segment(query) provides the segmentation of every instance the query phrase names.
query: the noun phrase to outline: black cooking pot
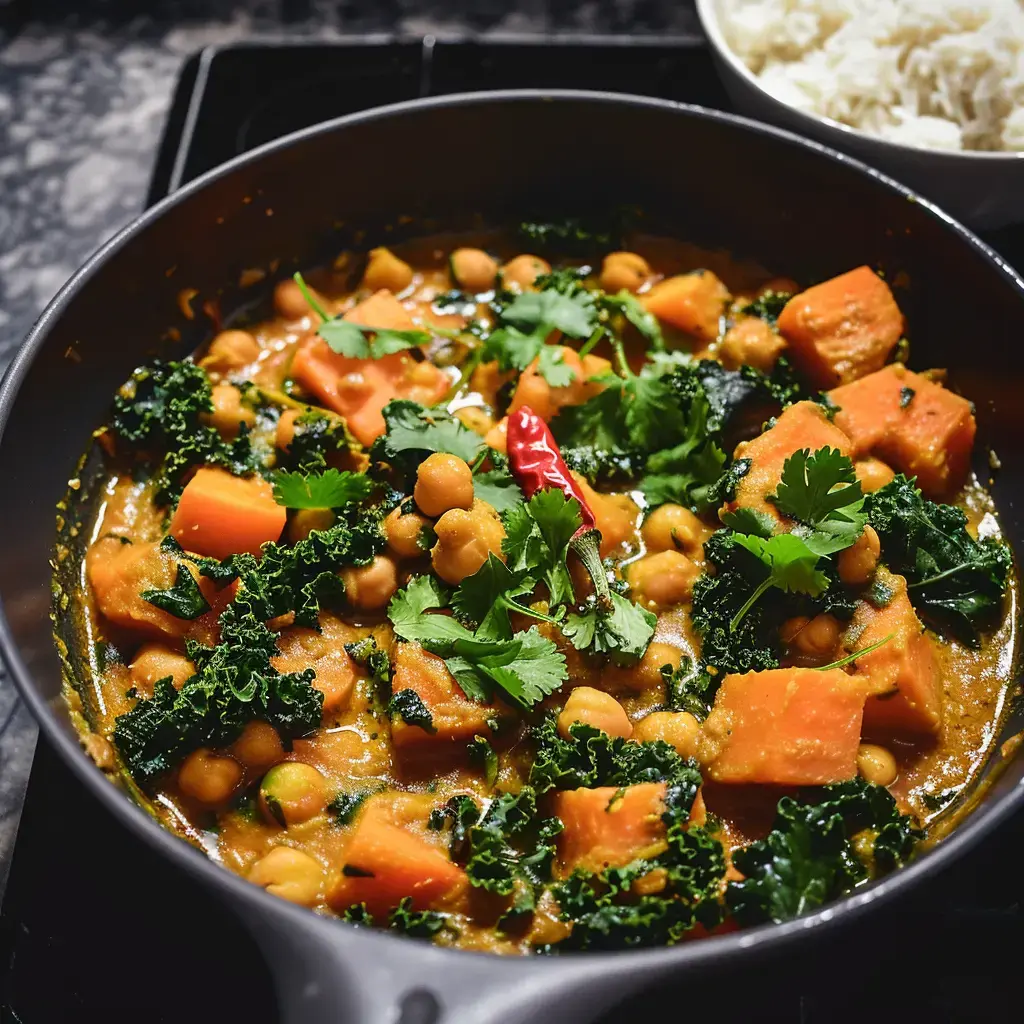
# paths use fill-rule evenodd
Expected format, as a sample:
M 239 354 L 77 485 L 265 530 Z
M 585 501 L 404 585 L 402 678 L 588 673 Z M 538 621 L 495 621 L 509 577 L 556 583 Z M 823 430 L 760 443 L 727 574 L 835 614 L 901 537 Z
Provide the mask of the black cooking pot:
M 1017 548 L 1024 538 L 1024 407 L 1017 393 L 1024 363 L 1024 282 L 971 234 L 910 192 L 847 157 L 783 132 L 721 113 L 649 99 L 601 94 L 532 91 L 468 95 L 404 104 L 349 117 L 290 136 L 212 172 L 163 201 L 106 245 L 65 287 L 39 320 L 0 387 L 0 599 L 0 641 L 7 667 L 47 737 L 86 786 L 126 825 L 217 893 L 248 921 L 274 968 L 285 1020 L 292 1022 L 507 1024 L 542 1020 L 583 1021 L 642 986 L 723 965 L 745 971 L 756 955 L 863 915 L 957 857 L 1024 801 L 1024 758 L 1001 759 L 998 740 L 980 781 L 961 799 L 974 807 L 960 828 L 907 868 L 834 906 L 787 924 L 644 952 L 509 959 L 452 951 L 323 919 L 247 884 L 159 826 L 95 768 L 81 750 L 61 694 L 62 673 L 79 671 L 76 653 L 61 663 L 49 618 L 55 505 L 63 498 L 91 430 L 103 421 L 115 388 L 164 341 L 162 354 L 182 355 L 212 330 L 208 317 L 187 317 L 181 290 L 196 289 L 192 309 L 213 298 L 228 312 L 250 298 L 238 282 L 244 269 L 276 267 L 278 276 L 319 259 L 360 227 L 375 244 L 391 231 L 422 231 L 479 213 L 486 222 L 504 223 L 545 206 L 561 214 L 640 203 L 653 229 L 757 259 L 774 272 L 804 280 L 824 278 L 863 263 L 883 267 L 892 281 L 909 285 L 899 298 L 908 318 L 916 366 L 949 366 L 952 382 L 978 404 L 980 472 L 993 445 L 1003 463 L 993 487 L 1007 535 Z M 74 610 L 56 609 L 58 634 Z M 1004 738 L 1022 726 L 1006 720 Z

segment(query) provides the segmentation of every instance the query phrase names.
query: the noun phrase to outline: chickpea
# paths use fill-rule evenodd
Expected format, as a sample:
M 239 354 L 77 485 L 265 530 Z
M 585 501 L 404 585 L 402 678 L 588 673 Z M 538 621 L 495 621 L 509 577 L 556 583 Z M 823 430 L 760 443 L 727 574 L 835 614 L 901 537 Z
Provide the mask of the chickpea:
M 180 689 L 184 682 L 195 674 L 195 665 L 188 657 L 160 643 L 151 642 L 143 645 L 138 651 L 130 666 L 130 677 L 132 685 L 144 695 L 152 695 L 155 682 L 170 675 L 175 688 Z
M 289 540 L 294 544 L 306 539 L 313 530 L 325 530 L 332 526 L 336 518 L 334 512 L 329 509 L 301 509 L 294 512 L 289 521 L 287 531 Z
M 501 544 L 506 534 L 500 518 L 491 506 L 484 502 L 477 500 L 470 511 L 456 508 L 444 513 L 434 526 L 438 541 L 431 550 L 431 561 L 435 572 L 446 582 L 454 585 L 479 570 L 492 552 L 501 558 Z
M 256 361 L 260 353 L 260 347 L 254 336 L 246 331 L 233 329 L 220 332 L 213 340 L 206 354 L 200 361 L 199 365 L 208 371 L 226 374 L 240 369 Z
M 673 605 L 688 599 L 699 572 L 693 562 L 680 552 L 672 550 L 649 555 L 627 566 L 627 580 L 639 598 L 661 606 Z
M 674 670 L 679 666 L 681 659 L 681 651 L 676 647 L 662 642 L 652 642 L 648 647 L 641 659 L 635 665 L 628 667 L 611 666 L 605 670 L 604 679 L 615 685 L 620 685 L 636 691 L 641 691 L 662 685 L 661 667 L 668 665 Z
M 841 632 L 838 620 L 832 615 L 823 613 L 807 621 L 796 632 L 786 628 L 788 623 L 783 626 L 783 636 L 792 635 L 788 643 L 795 648 L 796 652 L 803 656 L 820 660 L 831 655 L 835 650 Z
M 600 285 L 603 290 L 610 293 L 616 293 L 624 290 L 635 294 L 650 276 L 650 268 L 646 260 L 638 254 L 630 252 L 612 252 L 604 258 L 600 279 Z
M 764 321 L 756 317 L 743 317 L 730 327 L 723 338 L 719 352 L 721 360 L 728 369 L 737 369 L 743 365 L 749 365 L 766 373 L 771 372 L 786 346 L 785 340 Z
M 524 254 L 516 257 L 502 267 L 502 279 L 505 286 L 521 291 L 526 291 L 531 289 L 537 277 L 551 272 L 551 266 L 544 260 L 530 254 Z
M 798 634 L 805 628 L 810 621 L 809 617 L 805 616 L 798 616 L 787 620 L 780 625 L 779 633 L 781 641 L 787 646 L 793 643 Z
M 218 755 L 206 748 L 200 748 L 189 755 L 178 770 L 178 785 L 182 793 L 200 803 L 210 806 L 220 805 L 228 800 L 241 782 L 243 773 L 241 765 L 232 758 Z
M 871 744 L 862 744 L 858 747 L 857 764 L 859 773 L 867 782 L 882 786 L 890 786 L 895 782 L 898 774 L 898 768 L 895 758 L 891 752 L 883 747 Z
M 384 529 L 388 545 L 392 552 L 400 558 L 416 558 L 425 554 L 426 550 L 421 544 L 425 529 L 429 527 L 429 520 L 415 512 L 403 513 L 401 507 L 396 507 L 384 520 Z
M 379 247 L 370 251 L 362 282 L 363 286 L 374 291 L 386 289 L 395 294 L 402 292 L 413 283 L 414 271 L 410 265 L 397 257 L 387 248 Z
M 319 862 L 302 851 L 278 845 L 272 849 L 254 864 L 248 875 L 250 881 L 276 896 L 306 907 L 312 907 L 319 901 L 324 879 L 324 871 Z
M 839 577 L 845 584 L 858 586 L 866 584 L 874 575 L 880 555 L 880 540 L 875 530 L 870 526 L 866 526 L 862 534 L 852 546 L 839 553 L 837 561 Z
M 633 727 L 623 707 L 612 697 L 603 691 L 582 685 L 572 690 L 557 721 L 559 733 L 565 738 L 570 738 L 569 727 L 578 722 L 591 726 L 604 732 L 610 736 L 628 738 L 632 735 Z
M 894 472 L 887 464 L 876 458 L 869 457 L 855 461 L 854 467 L 856 476 L 861 485 L 862 490 L 866 493 L 871 493 L 878 490 L 893 480 L 895 476 Z
M 276 427 L 275 438 L 275 444 L 278 449 L 287 452 L 294 438 L 296 429 L 296 422 L 302 413 L 296 409 L 288 409 L 281 413 Z
M 241 391 L 232 384 L 217 384 L 212 389 L 213 412 L 202 416 L 203 421 L 213 426 L 227 441 L 237 437 L 243 424 L 250 429 L 254 426 L 256 418 L 253 410 L 247 406 L 243 405 Z
M 484 437 L 493 428 L 495 421 L 484 409 L 478 406 L 467 406 L 456 411 L 454 415 L 468 428 Z
M 346 568 L 340 573 L 344 584 L 346 598 L 352 607 L 362 610 L 374 610 L 382 608 L 388 603 L 398 588 L 397 568 L 393 560 L 384 555 L 377 555 L 369 565 L 356 568 Z
M 459 248 L 452 252 L 449 259 L 450 273 L 457 286 L 473 294 L 486 292 L 494 288 L 498 271 L 498 264 L 489 254 L 482 250 L 471 248 Z
M 255 721 L 247 724 L 241 735 L 230 747 L 231 754 L 247 768 L 263 771 L 282 761 L 284 757 L 284 749 L 276 729 L 267 722 Z
M 288 321 L 297 321 L 309 316 L 313 313 L 297 283 L 291 279 L 287 279 L 278 283 L 275 287 L 273 295 L 273 305 L 279 316 Z M 310 287 L 310 292 L 318 302 L 321 297 Z
M 673 504 L 664 504 L 653 510 L 644 520 L 641 530 L 641 536 L 649 552 L 654 553 L 672 550 L 681 551 L 691 556 L 702 556 L 702 541 L 708 530 L 697 516 L 681 505 Z
M 419 466 L 413 495 L 419 510 L 428 516 L 437 517 L 454 508 L 469 509 L 473 503 L 473 475 L 467 463 L 456 456 L 443 453 L 435 453 L 428 456 Z
M 316 768 L 303 762 L 289 761 L 274 766 L 265 774 L 259 788 L 259 801 L 261 809 L 269 822 L 285 827 L 303 823 L 323 812 L 327 802 L 325 778 Z
M 639 742 L 648 742 L 656 740 L 663 740 L 676 749 L 681 756 L 688 758 L 695 757 L 700 733 L 700 724 L 695 716 L 687 712 L 652 712 L 643 718 L 635 727 L 633 738 Z

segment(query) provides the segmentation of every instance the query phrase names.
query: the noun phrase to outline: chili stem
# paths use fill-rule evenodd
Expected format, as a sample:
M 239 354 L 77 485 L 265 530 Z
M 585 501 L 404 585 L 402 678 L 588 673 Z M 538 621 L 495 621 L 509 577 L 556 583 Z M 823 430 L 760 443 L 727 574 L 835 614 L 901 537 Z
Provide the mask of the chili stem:
M 606 571 L 601 559 L 599 551 L 601 536 L 598 530 L 592 528 L 575 536 L 570 542 L 570 548 L 576 553 L 594 584 L 596 598 L 599 607 L 606 610 L 611 607 L 611 596 Z

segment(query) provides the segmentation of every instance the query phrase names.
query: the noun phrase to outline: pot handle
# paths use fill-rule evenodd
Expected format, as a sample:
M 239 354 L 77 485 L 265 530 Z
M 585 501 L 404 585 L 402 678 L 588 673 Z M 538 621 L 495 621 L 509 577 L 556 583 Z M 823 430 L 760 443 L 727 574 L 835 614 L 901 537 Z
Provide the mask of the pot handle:
M 630 970 L 617 970 L 608 957 L 575 956 L 523 958 L 445 951 L 422 940 L 400 938 L 309 914 L 267 914 L 265 904 L 258 913 L 255 908 L 239 908 L 266 956 L 274 978 L 282 1024 L 535 1024 L 548 1020 L 566 1024 L 585 1024 L 650 979 L 632 957 Z

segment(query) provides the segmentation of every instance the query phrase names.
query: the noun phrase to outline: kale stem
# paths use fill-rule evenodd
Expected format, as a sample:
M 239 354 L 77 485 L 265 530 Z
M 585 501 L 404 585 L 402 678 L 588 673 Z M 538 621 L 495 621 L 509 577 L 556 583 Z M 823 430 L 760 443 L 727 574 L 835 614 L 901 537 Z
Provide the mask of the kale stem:
M 932 584 L 961 571 L 972 567 L 970 562 L 965 562 L 926 579 L 908 585 L 908 590 L 923 587 Z
M 770 575 L 757 587 L 745 603 L 731 620 L 729 627 L 730 634 L 735 632 L 741 621 L 759 599 L 772 585 L 772 579 Z
M 312 310 L 325 322 L 333 319 L 323 308 L 316 299 L 306 284 L 302 275 L 299 271 L 293 275 L 293 279 L 298 286 L 305 300 Z
M 604 336 L 605 332 L 603 327 L 599 326 L 592 334 L 579 350 L 578 354 L 581 359 L 592 351 Z
M 890 633 L 889 635 L 861 650 L 855 652 L 843 658 L 824 666 L 819 666 L 814 670 L 824 671 L 843 667 L 854 662 L 858 659 L 875 651 L 894 639 L 896 633 Z

